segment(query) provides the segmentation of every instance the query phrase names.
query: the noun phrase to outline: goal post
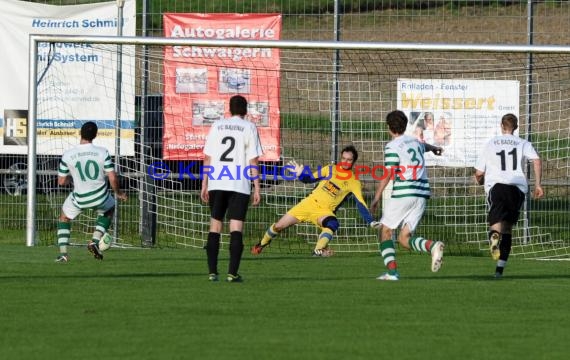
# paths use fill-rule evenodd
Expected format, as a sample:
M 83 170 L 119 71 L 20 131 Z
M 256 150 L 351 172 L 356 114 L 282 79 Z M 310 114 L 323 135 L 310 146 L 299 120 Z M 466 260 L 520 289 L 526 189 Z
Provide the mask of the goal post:
M 83 62 L 85 78 L 103 89 L 97 95 L 115 101 L 112 67 L 118 63 L 117 45 L 121 45 L 121 62 L 133 65 L 122 72 L 121 103 L 135 106 L 135 126 L 132 139 L 132 153 L 121 157 L 120 170 L 131 199 L 122 208 L 117 230 L 119 243 L 138 246 L 151 240 L 156 246 L 203 248 L 208 230 L 209 210 L 199 199 L 201 154 L 206 129 L 227 113 L 227 99 L 234 94 L 242 94 L 250 101 L 249 119 L 258 125 L 264 147 L 262 190 L 262 204 L 249 210 L 245 233 L 246 246 L 258 242 L 266 228 L 311 191 L 312 187 L 288 178 L 283 166 L 292 158 L 315 169 L 330 163 L 345 145 L 355 145 L 359 152 L 358 171 L 367 203 L 371 201 L 383 159 L 384 147 L 389 139 L 384 121 L 387 112 L 398 108 L 408 114 L 410 134 L 420 127 L 425 140 L 444 146 L 443 157 L 426 157 L 432 196 L 417 234 L 446 242 L 451 253 L 475 253 L 486 250 L 486 209 L 483 189 L 472 181 L 474 161 L 484 142 L 497 132 L 500 116 L 510 111 L 520 118 L 519 136 L 532 140 L 543 161 L 543 182 L 547 197 L 540 201 L 528 200 L 515 231 L 513 254 L 528 257 L 568 257 L 570 226 L 566 220 L 570 190 L 570 46 L 523 46 L 245 40 L 215 40 L 188 38 L 165 38 L 33 35 L 31 39 L 29 133 L 37 136 L 29 141 L 29 165 L 39 153 L 35 143 L 50 144 L 54 157 L 72 144 L 56 131 L 43 131 L 36 126 L 41 119 L 77 119 L 77 105 L 68 99 L 74 79 L 38 54 L 38 44 L 71 44 L 78 57 L 96 53 L 109 62 Z M 338 252 L 370 252 L 378 250 L 378 235 L 363 222 L 354 204 L 349 198 L 337 212 L 341 226 L 331 245 Z M 56 190 L 28 198 L 28 218 L 27 241 L 46 241 L 56 218 L 50 218 L 63 201 L 65 191 Z M 307 252 L 315 243 L 318 231 L 313 225 L 299 224 L 283 232 L 268 251 Z M 79 233 L 90 231 L 87 217 L 72 228 Z M 427 125 L 429 112 L 434 118 L 433 129 Z M 35 169 L 29 166 L 29 179 L 35 179 Z M 47 86 L 36 85 L 39 73 Z M 153 112 L 156 122 L 145 118 Z M 226 247 L 228 239 L 223 234 L 222 243 Z M 111 127 L 109 134 L 120 132 Z

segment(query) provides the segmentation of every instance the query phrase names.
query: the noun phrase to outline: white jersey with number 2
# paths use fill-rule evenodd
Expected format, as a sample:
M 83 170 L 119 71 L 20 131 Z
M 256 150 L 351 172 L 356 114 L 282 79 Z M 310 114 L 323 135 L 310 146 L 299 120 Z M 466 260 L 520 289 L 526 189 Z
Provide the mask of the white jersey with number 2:
M 256 126 L 252 122 L 245 120 L 238 116 L 234 116 L 230 118 L 219 120 L 212 125 L 205 143 L 204 154 L 210 156 L 211 160 L 210 164 L 211 168 L 202 170 L 209 172 L 210 176 L 208 182 L 208 191 L 216 190 L 233 191 L 249 195 L 251 192 L 251 178 L 248 173 L 247 168 L 251 160 L 262 155 L 262 149 Z

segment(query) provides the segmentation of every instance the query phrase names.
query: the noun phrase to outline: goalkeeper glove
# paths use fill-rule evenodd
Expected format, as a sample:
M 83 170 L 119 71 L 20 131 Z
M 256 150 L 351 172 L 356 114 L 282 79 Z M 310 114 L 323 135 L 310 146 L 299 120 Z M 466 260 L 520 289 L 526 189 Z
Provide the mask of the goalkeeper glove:
M 296 175 L 297 179 L 302 173 L 304 168 L 304 166 L 299 164 L 294 160 L 292 160 L 288 162 L 288 165 L 293 167 L 294 168 L 293 171 Z
M 378 221 L 373 221 L 369 223 L 369 226 L 372 228 L 377 229 L 381 227 L 381 223 Z

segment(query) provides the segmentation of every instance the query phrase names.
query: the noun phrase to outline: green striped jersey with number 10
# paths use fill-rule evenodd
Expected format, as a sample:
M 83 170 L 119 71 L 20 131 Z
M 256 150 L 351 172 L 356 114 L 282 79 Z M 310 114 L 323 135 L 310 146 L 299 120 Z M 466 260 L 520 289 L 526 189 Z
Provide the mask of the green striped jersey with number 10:
M 105 202 L 109 194 L 105 176 L 107 172 L 114 171 L 114 164 L 108 152 L 105 148 L 89 143 L 85 144 L 80 144 L 66 151 L 62 156 L 59 166 L 59 176 L 72 176 L 74 188 L 73 193 L 74 202 L 78 207 L 86 209 L 96 207 Z

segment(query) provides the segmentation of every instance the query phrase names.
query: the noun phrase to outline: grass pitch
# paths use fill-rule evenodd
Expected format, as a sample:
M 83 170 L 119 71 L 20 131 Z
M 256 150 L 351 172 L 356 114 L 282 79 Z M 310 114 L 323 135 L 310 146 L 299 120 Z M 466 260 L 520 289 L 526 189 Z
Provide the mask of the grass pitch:
M 253 257 L 246 250 L 240 271 L 246 282 L 239 284 L 207 282 L 205 252 L 196 249 L 108 250 L 102 262 L 94 260 L 84 248 L 71 248 L 71 262 L 64 264 L 54 263 L 56 248 L 0 245 L 0 299 L 0 359 L 11 359 L 368 359 L 384 357 L 398 359 L 565 359 L 569 352 L 568 338 L 570 279 L 569 262 L 544 262 L 512 259 L 502 280 L 493 280 L 494 263 L 490 258 L 446 257 L 442 270 L 436 274 L 430 273 L 430 256 L 399 253 L 401 282 L 382 282 L 374 279 L 384 269 L 379 255 L 344 255 L 322 259 L 301 255 L 269 254 Z M 220 270 L 226 270 L 228 253 L 222 249 L 220 256 Z

